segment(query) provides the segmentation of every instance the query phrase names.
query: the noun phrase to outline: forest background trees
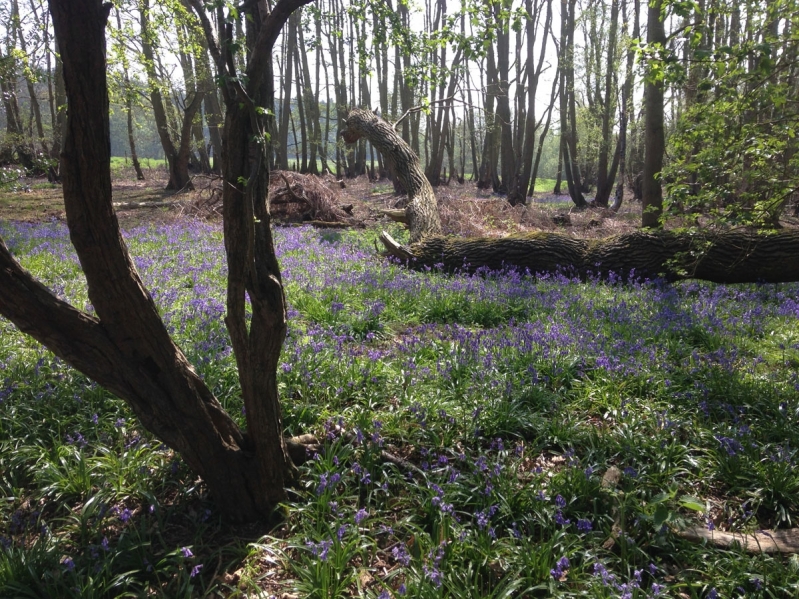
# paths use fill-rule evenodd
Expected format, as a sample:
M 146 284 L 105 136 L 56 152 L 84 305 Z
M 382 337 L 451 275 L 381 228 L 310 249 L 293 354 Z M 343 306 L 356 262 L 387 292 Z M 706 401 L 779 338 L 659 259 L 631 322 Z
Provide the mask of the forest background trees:
M 367 5 L 346 0 L 319 0 L 294 14 L 277 40 L 272 58 L 275 124 L 269 140 L 268 159 L 279 168 L 344 176 L 391 177 L 381 157 L 366 140 L 349 147 L 338 137 L 348 108 L 372 108 L 391 123 L 403 118 L 398 131 L 420 158 L 432 186 L 468 181 L 506 196 L 512 204 L 524 203 L 536 189 L 536 178 L 554 179 L 579 208 L 589 202 L 618 208 L 624 185 L 646 196 L 645 225 L 660 224 L 664 190 L 667 212 L 703 212 L 730 223 L 774 224 L 780 213 L 795 200 L 798 179 L 796 130 L 798 122 L 797 47 L 797 0 L 734 3 L 717 0 L 647 4 L 637 0 L 427 0 L 413 3 L 393 0 Z M 208 44 L 196 11 L 188 0 L 119 0 L 108 23 L 111 106 L 112 156 L 165 158 L 172 190 L 191 186 L 191 172 L 219 172 L 223 102 Z M 0 162 L 43 174 L 58 160 L 65 104 L 59 54 L 48 12 L 40 0 L 7 0 L 0 5 L 0 82 L 2 89 Z M 231 26 L 232 61 L 243 65 L 246 27 L 234 4 L 210 10 L 212 27 Z

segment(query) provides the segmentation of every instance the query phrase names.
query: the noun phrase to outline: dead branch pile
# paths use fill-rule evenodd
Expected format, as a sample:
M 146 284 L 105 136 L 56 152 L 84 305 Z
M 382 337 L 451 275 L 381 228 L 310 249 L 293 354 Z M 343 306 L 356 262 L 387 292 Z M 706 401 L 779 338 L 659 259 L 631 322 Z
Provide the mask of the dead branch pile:
M 336 193 L 330 189 L 322 179 L 311 175 L 304 175 L 289 171 L 272 171 L 270 175 L 269 198 L 273 219 L 288 222 L 309 222 L 343 223 L 354 225 L 359 224 L 352 215 L 352 205 L 342 206 Z
M 320 225 L 359 226 L 363 224 L 352 215 L 353 205 L 341 205 L 338 195 L 329 186 L 325 180 L 311 175 L 305 175 L 294 172 L 277 170 L 270 172 L 269 199 L 274 220 L 289 223 L 307 223 Z M 193 216 L 208 217 L 221 215 L 222 205 L 222 178 L 217 176 L 201 177 L 207 181 L 204 185 L 196 185 L 195 199 L 186 208 Z

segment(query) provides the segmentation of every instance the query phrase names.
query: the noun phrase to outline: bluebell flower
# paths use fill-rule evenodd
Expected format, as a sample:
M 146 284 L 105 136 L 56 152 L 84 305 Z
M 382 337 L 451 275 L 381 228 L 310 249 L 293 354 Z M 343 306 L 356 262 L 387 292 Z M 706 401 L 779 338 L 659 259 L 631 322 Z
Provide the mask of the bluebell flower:
M 567 557 L 563 556 L 558 561 L 555 568 L 550 571 L 551 576 L 555 579 L 560 581 L 564 579 L 567 572 L 570 566 L 570 563 Z

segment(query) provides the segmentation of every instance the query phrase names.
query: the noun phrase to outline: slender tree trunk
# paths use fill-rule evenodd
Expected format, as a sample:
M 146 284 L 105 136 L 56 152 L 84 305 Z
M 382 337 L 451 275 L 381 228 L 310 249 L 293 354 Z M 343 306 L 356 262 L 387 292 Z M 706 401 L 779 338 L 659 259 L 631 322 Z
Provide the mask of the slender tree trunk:
M 202 93 L 195 94 L 193 99 L 184 112 L 178 145 L 174 144 L 170 135 L 169 118 L 161 90 L 161 82 L 158 76 L 156 58 L 152 44 L 153 34 L 150 24 L 149 11 L 149 0 L 142 0 L 139 8 L 140 18 L 142 53 L 144 57 L 144 65 L 148 80 L 150 98 L 152 105 L 154 117 L 159 137 L 168 165 L 169 175 L 168 190 L 179 190 L 192 187 L 188 169 L 191 141 L 191 128 L 194 117 L 199 109 L 202 98 Z
M 562 166 L 570 196 L 576 207 L 582 209 L 588 205 L 581 191 L 582 184 L 576 155 L 577 149 L 577 134 L 574 80 L 574 35 L 576 0 L 569 0 L 562 3 L 561 34 L 561 49 L 559 60 L 561 78 L 560 89 L 561 133 L 561 144 Z
M 528 13 L 526 25 L 527 39 L 527 63 L 529 71 L 528 80 L 526 117 L 523 135 L 520 145 L 521 151 L 521 158 L 518 174 L 517 193 L 525 196 L 521 201 L 526 201 L 526 195 L 533 195 L 544 138 L 549 129 L 551 114 L 556 98 L 554 94 L 559 80 L 558 72 L 553 79 L 553 86 L 549 104 L 542 118 L 546 118 L 546 124 L 536 146 L 536 131 L 541 125 L 541 121 L 536 121 L 536 99 L 540 76 L 543 70 L 546 53 L 548 39 L 552 23 L 552 0 L 546 0 L 546 14 L 541 49 L 537 62 L 535 58 L 535 41 L 537 37 L 538 15 L 541 7 L 530 0 L 526 0 L 526 9 Z
M 562 138 L 559 143 L 558 156 L 558 164 L 557 169 L 556 180 L 555 185 L 553 189 L 553 194 L 557 196 L 562 194 L 561 186 L 562 187 L 563 154 L 563 143 Z M 561 138 L 563 133 L 561 131 Z
M 651 68 L 645 82 L 644 100 L 645 106 L 645 154 L 642 187 L 642 226 L 646 228 L 656 228 L 662 226 L 660 219 L 663 211 L 662 185 L 660 179 L 665 149 L 664 110 L 664 84 L 662 80 L 653 80 L 652 71 Z M 648 24 L 647 43 L 651 45 L 658 44 L 665 48 L 666 38 L 664 24 L 662 17 L 662 0 L 653 0 L 648 7 Z
M 501 169 L 500 186 L 494 191 L 509 194 L 508 200 L 513 204 L 524 203 L 524 197 L 520 197 L 515 193 L 516 177 L 516 158 L 513 143 L 513 126 L 510 105 L 510 26 L 508 18 L 501 15 L 501 7 L 497 2 L 495 6 L 495 13 L 494 17 L 498 25 L 496 34 L 497 98 L 497 110 L 496 115 L 499 139 L 500 162 L 499 167 Z
M 144 180 L 145 178 L 138 157 L 135 142 L 133 116 L 133 98 L 135 93 L 131 85 L 129 77 L 129 64 L 127 58 L 127 54 L 122 52 L 122 68 L 126 115 L 128 141 L 131 154 L 131 158 L 134 169 L 136 173 L 137 180 Z M 117 28 L 121 33 L 122 25 L 119 9 L 115 9 Z
M 499 87 L 498 76 L 494 59 L 493 45 L 489 45 L 486 74 L 487 78 L 487 84 L 485 98 L 485 114 L 486 130 L 483 147 L 480 171 L 480 176 L 476 186 L 481 189 L 493 188 L 496 192 L 500 187 L 499 176 L 497 171 L 499 139 L 501 128 L 497 121 L 497 116 L 494 110 L 494 105 Z
M 615 106 L 614 93 L 616 53 L 619 5 L 622 0 L 612 0 L 611 8 L 609 37 L 607 47 L 607 57 L 605 69 L 604 94 L 602 105 L 602 137 L 600 141 L 600 151 L 598 160 L 595 204 L 606 208 L 615 178 L 615 170 L 618 166 L 618 139 L 613 155 L 612 166 L 608 166 L 611 153 L 611 128 Z
M 26 75 L 25 80 L 28 92 L 31 112 L 36 126 L 36 140 L 43 150 L 45 154 L 49 154 L 45 137 L 40 106 L 33 81 L 30 77 Z M 21 27 L 18 4 L 17 0 L 12 0 L 12 22 L 15 29 L 20 48 L 25 56 L 28 56 L 27 44 Z M 35 149 L 35 142 L 32 147 Z
M 625 79 L 622 89 L 620 111 L 619 140 L 617 153 L 619 162 L 618 177 L 614 201 L 611 209 L 616 213 L 622 206 L 625 183 L 627 160 L 627 134 L 628 122 L 632 109 L 632 102 L 633 68 L 635 53 L 634 48 L 630 47 L 627 52 L 626 62 Z M 632 38 L 637 39 L 640 34 L 639 20 L 640 6 L 639 0 L 634 0 L 634 17 Z M 627 0 L 622 0 L 622 20 L 627 23 Z
M 302 91 L 307 87 L 304 82 L 301 61 L 299 55 L 299 48 L 295 48 L 295 69 L 297 74 L 296 79 L 297 106 L 300 125 L 301 146 L 300 159 L 300 163 L 298 167 L 299 172 L 304 173 L 308 173 L 308 157 L 309 131 L 312 131 L 312 126 L 308 121 L 309 117 L 307 113 L 305 104 L 307 101 Z M 302 27 L 298 27 L 298 32 L 301 28 Z M 299 39 L 297 45 L 299 47 Z
M 63 66 L 57 41 L 54 39 L 55 48 L 54 98 L 56 109 L 56 117 L 53 126 L 53 141 L 51 147 L 51 155 L 59 159 L 60 163 L 60 155 L 66 123 L 66 93 L 63 74 Z
M 317 160 L 319 153 L 321 133 L 319 106 L 319 56 L 320 40 L 316 40 L 317 57 L 316 72 L 316 90 L 311 86 L 311 77 L 308 60 L 308 55 L 302 27 L 298 27 L 299 41 L 298 50 L 301 61 L 304 86 L 302 96 L 305 103 L 305 114 L 309 139 L 309 157 L 308 170 L 311 174 L 318 175 L 319 171 Z
M 291 89 L 293 81 L 293 71 L 294 55 L 296 51 L 297 30 L 299 23 L 299 14 L 295 13 L 289 20 L 285 39 L 286 49 L 283 58 L 284 63 L 282 85 L 282 101 L 280 115 L 280 121 L 278 129 L 278 167 L 283 170 L 289 170 L 288 155 L 288 141 L 290 126 L 291 102 Z
M 544 144 L 550 129 L 552 112 L 556 101 L 560 79 L 558 71 L 553 79 L 550 97 L 550 101 L 545 114 L 546 121 L 540 134 L 535 158 L 531 174 L 528 195 L 533 196 L 535 192 L 535 188 L 540 162 L 544 148 Z M 560 179 L 561 163 L 559 158 L 557 179 L 555 188 L 553 191 L 556 195 L 560 195 Z

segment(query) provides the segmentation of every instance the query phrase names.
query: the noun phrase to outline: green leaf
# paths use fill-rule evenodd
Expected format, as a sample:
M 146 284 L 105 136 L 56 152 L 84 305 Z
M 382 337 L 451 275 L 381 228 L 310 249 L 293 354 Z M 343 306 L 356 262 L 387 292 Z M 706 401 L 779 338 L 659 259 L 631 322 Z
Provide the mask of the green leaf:
M 688 496 L 683 496 L 680 500 L 680 505 L 685 508 L 693 510 L 699 512 L 704 512 L 706 508 L 705 503 L 699 499 L 694 497 Z
M 662 505 L 658 505 L 653 517 L 653 523 L 655 528 L 659 529 L 667 522 L 671 519 L 672 513 L 666 505 L 660 504 Z

